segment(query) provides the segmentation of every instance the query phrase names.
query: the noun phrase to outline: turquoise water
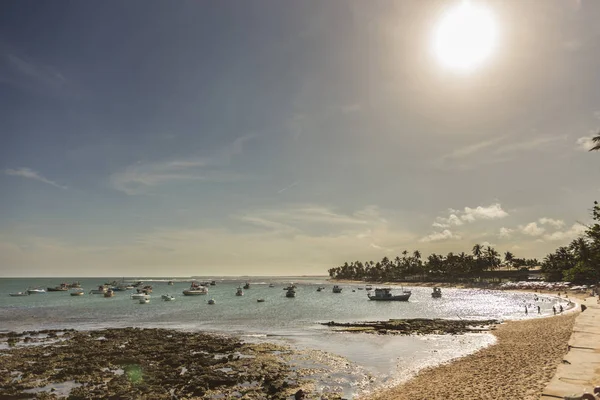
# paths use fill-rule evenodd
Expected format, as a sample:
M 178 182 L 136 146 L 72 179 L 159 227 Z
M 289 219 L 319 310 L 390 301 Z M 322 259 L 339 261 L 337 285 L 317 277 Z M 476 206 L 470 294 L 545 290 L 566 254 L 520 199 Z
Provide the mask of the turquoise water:
M 495 341 L 489 334 L 477 334 L 457 336 L 406 337 L 337 333 L 317 323 L 331 321 L 386 320 L 392 318 L 418 318 L 511 319 L 533 318 L 550 315 L 560 299 L 545 297 L 536 302 L 533 294 L 469 289 L 443 289 L 442 299 L 431 298 L 431 288 L 415 287 L 409 302 L 376 302 L 367 300 L 367 290 L 358 290 L 358 284 L 342 284 L 343 290 L 341 294 L 332 294 L 332 285 L 324 277 L 246 278 L 222 278 L 210 277 L 199 280 L 217 280 L 217 286 L 209 286 L 208 296 L 183 296 L 182 291 L 190 286 L 191 279 L 175 280 L 173 287 L 167 284 L 168 279 L 138 279 L 153 285 L 150 304 L 142 304 L 128 297 L 132 291 L 118 292 L 111 298 L 89 294 L 89 290 L 115 278 L 54 278 L 0 279 L 0 331 L 68 328 L 93 329 L 108 327 L 158 327 L 191 330 L 212 331 L 239 335 L 248 340 L 266 340 L 283 342 L 308 352 L 320 350 L 310 356 L 323 364 L 331 363 L 340 372 L 320 381 L 320 386 L 341 391 L 348 397 L 374 386 L 397 383 L 421 368 L 472 352 Z M 28 287 L 51 287 L 78 280 L 86 292 L 84 296 L 70 296 L 68 292 L 52 292 L 24 297 L 9 297 L 9 293 L 24 290 Z M 292 280 L 297 286 L 297 298 L 286 298 L 284 289 Z M 252 284 L 243 296 L 235 296 L 236 288 L 248 281 Z M 173 294 L 177 299 L 172 302 L 160 301 L 161 294 Z M 211 297 L 216 301 L 215 305 L 206 304 Z M 326 286 L 322 293 L 315 290 L 320 286 Z M 526 304 L 530 306 L 528 314 L 524 312 Z M 541 307 L 541 314 L 537 314 L 537 305 Z M 265 302 L 256 302 L 261 297 Z

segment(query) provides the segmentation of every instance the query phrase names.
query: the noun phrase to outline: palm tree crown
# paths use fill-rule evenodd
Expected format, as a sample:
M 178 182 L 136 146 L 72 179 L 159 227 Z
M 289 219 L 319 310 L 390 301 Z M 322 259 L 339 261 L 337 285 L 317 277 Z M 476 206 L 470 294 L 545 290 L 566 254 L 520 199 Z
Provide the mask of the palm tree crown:
M 589 151 L 600 151 L 600 131 L 596 136 L 592 138 L 592 143 L 593 141 L 594 145 Z

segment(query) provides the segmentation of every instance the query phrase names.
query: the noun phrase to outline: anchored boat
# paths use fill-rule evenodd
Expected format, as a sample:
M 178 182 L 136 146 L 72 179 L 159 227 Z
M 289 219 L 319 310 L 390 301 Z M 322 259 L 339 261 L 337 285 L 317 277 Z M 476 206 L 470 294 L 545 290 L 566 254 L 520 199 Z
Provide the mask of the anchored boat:
M 411 291 L 404 290 L 399 294 L 392 294 L 392 288 L 375 288 L 375 294 L 371 295 L 369 292 L 367 297 L 371 300 L 380 301 L 408 301 L 411 295 Z

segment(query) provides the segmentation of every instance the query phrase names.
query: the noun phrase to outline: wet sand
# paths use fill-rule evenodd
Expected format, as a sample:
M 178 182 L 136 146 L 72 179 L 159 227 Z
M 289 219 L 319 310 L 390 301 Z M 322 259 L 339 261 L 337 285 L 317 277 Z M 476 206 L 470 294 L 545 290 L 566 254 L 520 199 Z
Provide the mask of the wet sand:
M 367 397 L 369 400 L 440 399 L 448 400 L 477 399 L 515 399 L 528 400 L 539 399 L 545 387 L 551 379 L 567 351 L 567 345 L 577 313 L 572 313 L 550 318 L 543 318 L 521 321 L 513 321 L 499 326 L 493 333 L 499 339 L 496 344 L 481 350 L 471 355 L 446 364 L 421 371 L 416 377 L 402 385 Z

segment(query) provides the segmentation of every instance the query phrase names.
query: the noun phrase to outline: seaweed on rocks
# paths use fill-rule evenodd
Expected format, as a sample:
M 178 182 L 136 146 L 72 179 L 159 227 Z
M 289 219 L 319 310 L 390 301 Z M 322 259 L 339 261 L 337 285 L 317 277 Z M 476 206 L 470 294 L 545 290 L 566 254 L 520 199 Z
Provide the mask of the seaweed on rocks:
M 478 332 L 493 329 L 493 326 L 500 322 L 496 320 L 475 320 L 429 319 L 416 318 L 418 319 L 391 319 L 387 321 L 376 321 L 364 322 L 342 323 L 333 321 L 322 323 L 323 325 L 335 328 L 337 331 L 370 333 L 383 334 L 399 334 L 403 335 L 416 334 L 420 335 L 431 334 L 462 334 L 476 331 Z

